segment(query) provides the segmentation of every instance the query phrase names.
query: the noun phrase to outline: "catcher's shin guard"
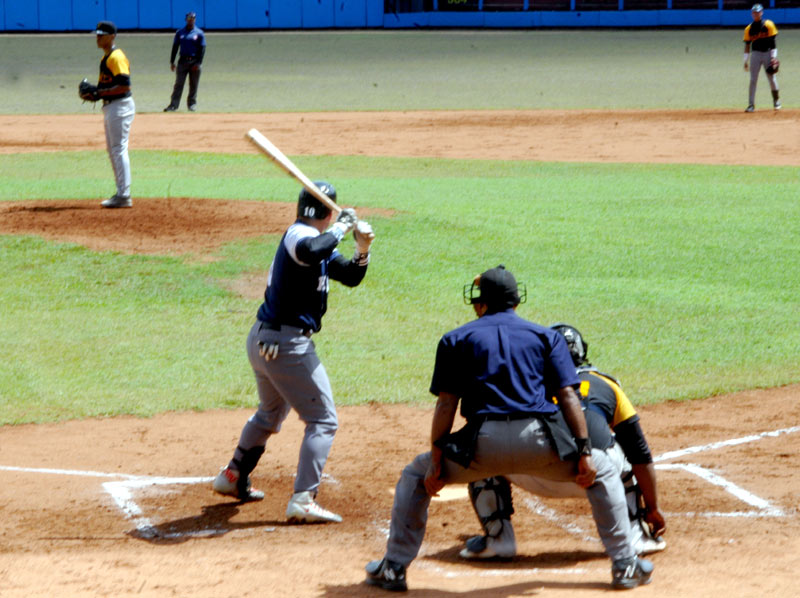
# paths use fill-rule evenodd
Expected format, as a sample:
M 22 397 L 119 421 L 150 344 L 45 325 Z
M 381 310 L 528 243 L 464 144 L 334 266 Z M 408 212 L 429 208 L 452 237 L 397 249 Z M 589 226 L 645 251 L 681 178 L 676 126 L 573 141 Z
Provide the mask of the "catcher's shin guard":
M 460 557 L 468 559 L 512 558 L 516 552 L 515 534 L 510 518 L 514 511 L 512 504 L 511 488 L 507 479 L 503 477 L 494 477 L 474 482 L 469 484 L 470 498 L 474 509 L 479 518 L 485 535 L 472 537 L 467 541 L 466 546 L 460 553 Z
M 469 484 L 470 498 L 476 513 L 486 534 L 490 537 L 498 537 L 502 532 L 504 521 L 508 521 L 514 512 L 510 484 L 504 477 L 492 477 Z

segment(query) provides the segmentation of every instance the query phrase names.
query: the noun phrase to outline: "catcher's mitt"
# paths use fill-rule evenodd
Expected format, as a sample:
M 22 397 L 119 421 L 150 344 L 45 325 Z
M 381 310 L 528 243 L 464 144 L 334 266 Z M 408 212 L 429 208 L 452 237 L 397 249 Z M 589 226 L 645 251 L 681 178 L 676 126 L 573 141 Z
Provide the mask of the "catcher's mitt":
M 89 82 L 87 78 L 84 78 L 79 85 L 79 97 L 85 101 L 95 102 L 99 100 L 98 88 L 94 85 Z
M 765 69 L 768 74 L 774 74 L 778 72 L 779 71 L 780 63 L 778 59 L 777 58 L 773 58 L 770 62 L 770 63 Z

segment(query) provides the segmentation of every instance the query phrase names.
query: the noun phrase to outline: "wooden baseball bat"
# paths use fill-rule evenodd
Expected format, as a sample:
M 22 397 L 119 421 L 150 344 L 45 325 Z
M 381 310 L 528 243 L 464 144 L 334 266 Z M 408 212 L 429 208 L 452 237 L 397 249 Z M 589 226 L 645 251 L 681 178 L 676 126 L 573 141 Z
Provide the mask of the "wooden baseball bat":
M 254 144 L 274 163 L 281 169 L 299 182 L 318 200 L 329 209 L 337 215 L 341 212 L 341 208 L 325 194 L 279 149 L 268 139 L 256 129 L 252 128 L 247 132 L 246 137 Z

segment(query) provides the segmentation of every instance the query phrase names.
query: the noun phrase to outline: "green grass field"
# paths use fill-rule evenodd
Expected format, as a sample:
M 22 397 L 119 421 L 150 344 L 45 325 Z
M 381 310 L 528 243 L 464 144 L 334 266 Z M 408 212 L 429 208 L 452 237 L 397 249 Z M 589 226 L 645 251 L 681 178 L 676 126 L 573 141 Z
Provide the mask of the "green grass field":
M 797 243 L 800 231 L 797 169 L 731 166 L 575 164 L 354 157 L 297 157 L 301 169 L 331 179 L 352 205 L 396 209 L 394 218 L 372 218 L 378 235 L 367 279 L 357 290 L 334 285 L 322 333 L 314 338 L 340 403 L 429 401 L 428 386 L 437 339 L 443 332 L 474 317 L 461 300 L 461 288 L 478 272 L 503 262 L 528 286 L 528 302 L 519 308 L 521 316 L 547 324 L 566 320 L 586 334 L 594 364 L 619 376 L 636 403 L 695 398 L 717 393 L 797 382 L 800 344 Z M 278 237 L 228 244 L 208 259 L 119 255 L 28 237 L 0 237 L 0 339 L 0 424 L 47 421 L 79 417 L 255 405 L 255 390 L 243 343 L 259 303 L 228 292 L 225 281 L 268 268 Z M 696 70 L 712 56 L 731 65 L 720 68 L 720 85 L 738 96 L 718 105 L 739 107 L 745 92 L 738 30 L 655 32 L 397 32 L 210 35 L 209 64 L 201 84 L 202 109 L 224 111 L 455 108 L 679 108 L 715 106 L 721 92 Z M 132 150 L 136 197 L 165 197 L 176 192 L 197 197 L 270 200 L 296 197 L 297 185 L 279 173 L 266 171 L 259 156 Z M 0 36 L 0 71 L 10 79 L 0 89 L 0 112 L 85 112 L 73 89 L 60 90 L 59 83 L 94 73 L 99 56 L 92 36 Z M 109 184 L 111 176 L 105 152 L 0 155 L 0 200 L 83 198 L 87 189 Z M 172 78 L 167 66 L 168 36 L 119 36 L 134 65 L 135 97 L 140 111 L 155 111 L 166 105 Z M 649 56 L 661 67 L 637 71 L 625 66 Z M 792 36 L 781 39 L 781 60 L 791 64 Z M 613 61 L 611 86 L 600 85 L 595 77 Z M 35 98 L 19 94 L 42 83 Z M 24 56 L 25 74 L 12 74 Z

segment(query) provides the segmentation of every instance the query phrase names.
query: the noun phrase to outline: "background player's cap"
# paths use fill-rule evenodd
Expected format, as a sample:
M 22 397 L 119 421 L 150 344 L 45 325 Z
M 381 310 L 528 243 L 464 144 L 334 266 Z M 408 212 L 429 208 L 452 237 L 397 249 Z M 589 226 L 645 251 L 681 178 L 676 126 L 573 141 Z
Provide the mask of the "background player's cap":
M 187 19 L 192 18 L 196 18 L 196 14 L 194 11 L 190 11 L 186 13 L 185 18 Z
M 751 12 L 758 13 L 762 13 L 764 9 L 762 5 L 762 4 L 757 3 L 752 6 L 751 11 Z
M 117 29 L 114 23 L 110 21 L 99 21 L 94 32 L 94 33 L 98 35 L 116 35 Z
M 501 264 L 496 267 L 486 271 L 475 278 L 471 285 L 465 285 L 464 292 L 465 302 L 473 304 L 482 303 L 488 306 L 490 310 L 507 309 L 515 306 L 525 301 L 526 297 L 525 287 L 521 284 L 523 291 L 521 296 L 515 276 Z

